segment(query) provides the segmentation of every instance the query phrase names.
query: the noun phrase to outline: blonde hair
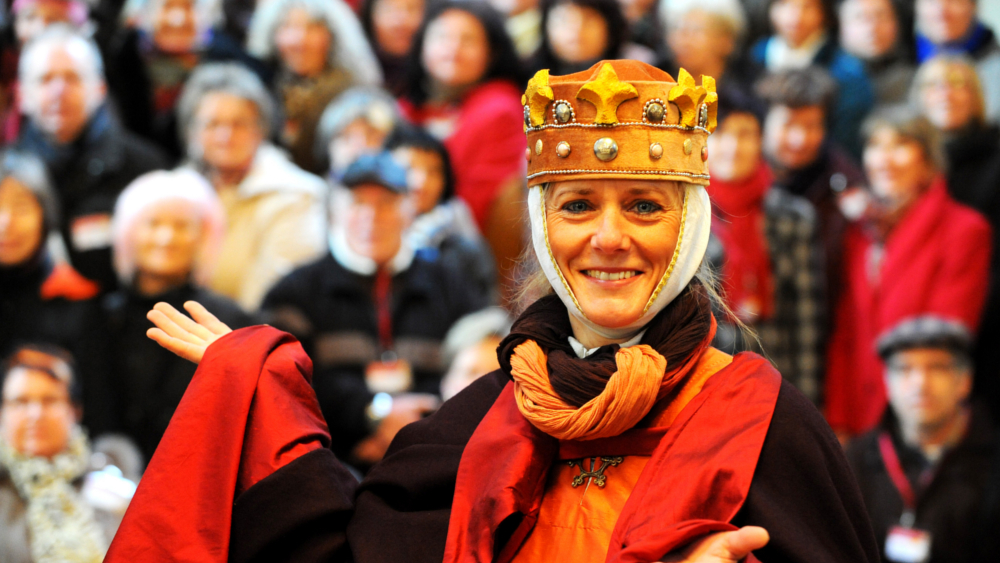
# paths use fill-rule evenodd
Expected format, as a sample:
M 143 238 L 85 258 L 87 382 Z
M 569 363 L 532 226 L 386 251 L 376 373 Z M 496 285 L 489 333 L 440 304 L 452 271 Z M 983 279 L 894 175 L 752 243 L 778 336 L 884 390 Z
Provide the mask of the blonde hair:
M 910 96 L 911 104 L 923 113 L 924 111 L 922 91 L 934 74 L 940 71 L 947 75 L 956 72 L 961 74 L 966 87 L 970 90 L 973 98 L 972 119 L 979 125 L 986 123 L 986 106 L 982 86 L 974 63 L 968 56 L 960 54 L 942 54 L 929 59 L 920 66 L 915 76 L 911 87 Z

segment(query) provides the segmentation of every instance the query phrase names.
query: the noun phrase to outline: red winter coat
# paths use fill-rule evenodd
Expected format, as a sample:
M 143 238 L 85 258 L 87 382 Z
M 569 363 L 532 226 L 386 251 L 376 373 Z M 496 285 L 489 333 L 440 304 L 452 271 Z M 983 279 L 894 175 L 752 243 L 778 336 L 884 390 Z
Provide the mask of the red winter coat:
M 520 102 L 521 93 L 511 82 L 494 80 L 475 87 L 458 104 L 445 107 L 426 105 L 419 107 L 404 99 L 399 104 L 404 115 L 413 122 L 439 135 L 444 131 L 444 142 L 452 162 L 456 186 L 456 194 L 467 203 L 481 230 L 485 228 L 491 206 L 503 184 L 515 176 L 524 177 L 526 166 L 525 156 L 526 141 L 523 125 L 523 108 Z
M 875 271 L 873 252 L 877 252 L 876 242 L 860 224 L 850 225 L 844 240 L 844 288 L 835 312 L 833 332 L 828 351 L 826 382 L 826 406 L 828 422 L 836 430 L 855 434 L 869 430 L 877 424 L 887 403 L 883 377 L 883 365 L 875 350 L 877 337 L 908 317 L 931 314 L 955 320 L 976 331 L 986 296 L 991 249 L 991 229 L 985 218 L 972 209 L 958 203 L 949 196 L 945 181 L 939 177 L 887 236 L 880 268 Z

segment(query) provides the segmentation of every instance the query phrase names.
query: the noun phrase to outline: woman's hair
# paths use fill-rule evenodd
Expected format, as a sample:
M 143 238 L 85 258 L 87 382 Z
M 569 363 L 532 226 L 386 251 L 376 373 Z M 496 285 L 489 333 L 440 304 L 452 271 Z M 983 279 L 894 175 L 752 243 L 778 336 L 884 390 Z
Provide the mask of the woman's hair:
M 629 39 L 629 27 L 628 22 L 620 5 L 617 0 L 541 0 L 539 7 L 541 14 L 540 30 L 543 38 L 538 49 L 534 66 L 538 68 L 558 68 L 560 61 L 551 47 L 547 31 L 547 26 L 552 9 L 563 4 L 573 4 L 581 7 L 593 9 L 601 15 L 607 25 L 607 44 L 604 52 L 599 55 L 598 60 L 619 59 L 625 46 Z
M 126 286 L 131 286 L 136 272 L 134 231 L 145 214 L 168 202 L 181 202 L 202 222 L 202 239 L 195 257 L 191 275 L 196 283 L 205 284 L 212 272 L 224 233 L 224 211 L 216 193 L 206 179 L 191 169 L 181 168 L 173 171 L 154 171 L 138 177 L 120 195 L 115 206 L 112 225 L 114 260 L 114 265 L 119 281 Z
M 0 364 L 0 394 L 10 372 L 17 368 L 23 368 L 42 372 L 66 386 L 71 402 L 78 406 L 82 405 L 82 385 L 78 378 L 72 355 L 65 350 L 54 345 L 45 343 L 25 343 L 16 346 L 13 350 Z
M 456 10 L 464 12 L 474 17 L 482 26 L 485 32 L 490 53 L 490 61 L 479 83 L 494 80 L 508 80 L 520 86 L 524 79 L 518 56 L 511 38 L 506 30 L 503 16 L 486 2 L 454 0 L 447 0 L 438 4 L 429 10 L 419 30 L 415 35 L 408 65 L 409 70 L 402 97 L 419 106 L 426 102 L 429 97 L 430 78 L 423 66 L 423 45 L 428 27 L 447 11 Z
M 813 106 L 823 107 L 828 122 L 832 117 L 837 86 L 834 80 L 827 71 L 815 66 L 811 66 L 804 69 L 788 70 L 767 75 L 757 83 L 755 88 L 757 95 L 771 106 L 783 106 L 795 109 Z
M 389 93 L 379 87 L 358 86 L 347 90 L 332 100 L 327 106 L 320 117 L 315 138 L 314 155 L 324 167 L 328 165 L 328 147 L 333 138 L 341 134 L 343 129 L 358 118 L 363 118 L 374 126 L 390 131 L 402 120 L 395 100 Z
M 455 180 L 450 157 L 446 148 L 443 143 L 422 129 L 404 122 L 398 126 L 386 140 L 384 150 L 391 151 L 400 148 L 410 148 L 433 152 L 438 155 L 441 160 L 444 171 L 444 186 L 438 203 L 448 201 L 455 196 Z
M 42 208 L 43 212 L 43 232 L 47 233 L 57 230 L 60 222 L 60 209 L 58 197 L 52 186 L 44 164 L 35 154 L 11 148 L 0 150 L 0 181 L 11 177 L 32 193 Z
M 250 54 L 262 60 L 270 60 L 276 57 L 275 35 L 288 13 L 295 8 L 305 10 L 313 20 L 324 24 L 331 35 L 330 50 L 327 57 L 327 67 L 343 69 L 348 72 L 356 84 L 376 86 L 382 83 L 381 68 L 369 45 L 360 23 L 351 8 L 341 0 L 272 0 L 260 3 L 251 21 L 247 36 L 247 49 Z
M 965 83 L 965 87 L 971 90 L 973 101 L 972 121 L 978 125 L 984 124 L 986 120 L 985 102 L 981 83 L 974 62 L 965 54 L 946 53 L 938 55 L 924 62 L 918 69 L 911 86 L 910 99 L 913 106 L 924 112 L 922 90 L 926 87 L 935 71 L 942 69 L 946 74 L 959 73 Z
M 265 137 L 270 132 L 274 117 L 274 102 L 266 88 L 257 75 L 239 63 L 208 63 L 200 66 L 191 74 L 182 91 L 177 107 L 179 133 L 188 149 L 188 157 L 194 160 L 200 160 L 200 155 L 190 154 L 193 147 L 190 139 L 194 119 L 201 103 L 206 96 L 216 93 L 225 93 L 251 102 L 257 109 L 260 127 Z
M 919 145 L 928 163 L 937 171 L 946 171 L 946 161 L 937 130 L 930 122 L 913 108 L 905 105 L 897 105 L 878 109 L 863 122 L 861 133 L 865 146 L 869 143 L 874 133 L 879 129 L 888 128 L 894 131 L 898 135 Z
M 660 2 L 658 12 L 661 25 L 664 29 L 669 29 L 671 22 L 682 21 L 691 11 L 701 11 L 710 15 L 731 35 L 734 40 L 738 41 L 744 36 L 747 26 L 747 17 L 744 9 L 739 0 L 671 0 Z

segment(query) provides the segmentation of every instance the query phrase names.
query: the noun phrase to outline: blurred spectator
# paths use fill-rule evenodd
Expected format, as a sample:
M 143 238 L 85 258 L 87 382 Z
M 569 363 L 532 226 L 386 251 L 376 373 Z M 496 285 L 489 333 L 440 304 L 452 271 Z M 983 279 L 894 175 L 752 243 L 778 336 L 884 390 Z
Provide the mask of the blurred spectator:
M 45 163 L 62 205 L 60 229 L 67 245 L 71 262 L 81 274 L 101 285 L 102 290 L 114 289 L 116 281 L 111 263 L 111 213 L 115 200 L 122 189 L 140 174 L 164 167 L 166 162 L 162 153 L 150 144 L 123 129 L 108 107 L 102 62 L 96 46 L 66 26 L 53 26 L 26 47 L 21 56 L 19 71 L 23 111 L 28 119 L 16 145 L 21 149 L 37 154 Z
M 129 0 L 123 11 L 124 27 L 117 28 L 101 42 L 105 55 L 109 88 L 127 128 L 154 141 L 168 152 L 175 162 L 183 156 L 183 145 L 178 133 L 176 105 L 185 82 L 198 65 L 208 62 L 238 61 L 262 74 L 264 69 L 252 59 L 233 38 L 214 27 L 219 18 L 217 1 L 213 0 Z
M 448 270 L 442 263 L 414 253 L 403 235 L 414 215 L 414 200 L 406 196 L 406 172 L 387 153 L 361 156 L 351 165 L 342 181 L 346 189 L 337 189 L 329 255 L 290 274 L 269 293 L 263 306 L 272 324 L 296 335 L 314 362 L 313 383 L 322 411 L 331 429 L 332 449 L 342 458 L 367 467 L 380 459 L 398 429 L 434 408 L 443 370 L 441 341 L 455 320 L 486 305 L 485 298 L 466 281 L 464 272 Z
M 823 270 L 826 274 L 826 311 L 832 311 L 840 291 L 842 264 L 842 242 L 847 221 L 842 213 L 840 202 L 843 194 L 864 183 L 863 175 L 852 160 L 827 136 L 827 123 L 837 117 L 831 114 L 834 83 L 821 69 L 810 68 L 805 70 L 789 71 L 768 77 L 759 84 L 758 93 L 770 104 L 764 124 L 763 150 L 775 176 L 775 185 L 794 195 L 806 197 L 816 209 L 819 238 L 824 259 Z
M 662 34 L 658 19 L 658 4 L 656 0 L 617 0 L 627 21 L 630 42 L 654 51 L 659 48 L 662 41 Z
M 616 59 L 634 59 L 651 64 L 655 61 L 655 53 L 649 48 L 629 42 L 628 23 L 617 0 L 540 0 L 542 38 L 539 50 L 530 63 L 532 70 L 549 69 L 552 75 L 565 75 L 586 70 L 601 60 Z
M 136 486 L 110 471 L 87 472 L 94 467 L 89 441 L 78 423 L 81 407 L 80 383 L 66 354 L 49 347 L 25 346 L 17 349 L 0 367 L 2 398 L 0 405 L 0 557 L 6 562 L 60 561 L 97 562 L 102 561 Z
M 524 60 L 528 60 L 538 49 L 541 43 L 541 12 L 539 8 L 539 0 L 489 0 L 490 5 L 504 16 L 506 30 L 513 41 L 518 55 Z
M 806 68 L 815 65 L 827 70 L 836 83 L 834 103 L 831 107 L 830 134 L 840 145 L 856 156 L 861 154 L 860 125 L 876 100 L 873 89 L 860 61 L 840 48 L 837 39 L 837 22 L 832 0 L 771 0 L 769 8 L 770 19 L 775 35 L 759 41 L 752 47 L 751 58 L 772 73 Z
M 315 149 L 316 161 L 325 163 L 329 171 L 331 181 L 337 182 L 352 162 L 362 154 L 380 152 L 387 137 L 402 119 L 395 101 L 386 91 L 373 87 L 355 87 L 345 92 L 329 104 L 319 120 Z
M 828 421 L 836 431 L 853 435 L 874 428 L 886 405 L 886 391 L 881 377 L 884 367 L 875 352 L 874 343 L 879 335 L 907 317 L 930 314 L 956 320 L 975 331 L 986 298 L 992 233 L 988 222 L 977 212 L 951 199 L 942 173 L 944 166 L 936 132 L 931 124 L 909 109 L 897 107 L 882 111 L 867 122 L 864 164 L 870 183 L 872 200 L 863 218 L 850 226 L 844 240 L 844 288 L 837 306 L 827 359 L 826 400 Z
M 871 80 L 876 100 L 880 104 L 905 103 L 915 70 L 911 62 L 911 53 L 908 45 L 903 41 L 897 9 L 892 0 L 842 0 L 839 7 L 840 25 L 840 45 L 847 52 L 862 61 L 867 75 Z
M 523 181 L 525 143 L 524 139 L 519 62 L 500 15 L 485 3 L 456 1 L 442 4 L 430 13 L 416 38 L 411 60 L 413 72 L 400 105 L 405 116 L 443 141 L 448 149 L 454 167 L 457 195 L 468 204 L 480 228 L 484 230 L 504 188 L 512 180 Z
M 426 0 L 368 0 L 363 3 L 360 16 L 362 25 L 381 67 L 386 89 L 397 96 L 402 94 L 406 84 L 408 56 L 416 34 L 422 24 L 427 5 Z
M 497 297 L 497 274 L 494 260 L 489 248 L 481 236 L 465 203 L 454 195 L 454 177 L 449 156 L 443 144 L 422 130 L 404 125 L 397 128 L 386 142 L 385 149 L 392 152 L 393 157 L 407 168 L 407 181 L 410 194 L 414 198 L 416 217 L 406 233 L 409 244 L 418 252 L 430 253 L 452 270 L 466 273 L 467 282 L 475 287 L 480 294 L 495 302 Z
M 55 262 L 47 250 L 46 237 L 58 228 L 58 207 L 55 195 L 48 182 L 43 164 L 33 155 L 8 149 L 0 153 L 0 320 L 0 358 L 9 354 L 19 342 L 49 342 L 72 351 L 79 361 L 81 379 L 85 382 L 102 376 L 104 368 L 99 357 L 88 352 L 99 345 L 101 335 L 86 331 L 93 310 L 88 301 L 99 293 L 96 285 L 80 276 L 68 264 Z M 111 425 L 102 409 L 87 410 L 86 425 L 95 432 L 107 431 Z M 87 386 L 87 403 L 102 403 L 101 389 Z
M 298 168 L 277 148 L 265 141 L 273 113 L 272 101 L 264 86 L 253 73 L 237 64 L 204 64 L 190 78 L 179 103 L 178 113 L 187 143 L 188 164 L 203 174 L 216 189 L 225 210 L 226 228 L 217 264 L 207 287 L 234 300 L 248 312 L 256 311 L 267 290 L 278 280 L 297 266 L 315 258 L 323 252 L 325 233 L 322 205 L 327 186 L 321 179 Z
M 48 26 L 54 23 L 65 23 L 84 30 L 88 25 L 88 6 L 83 0 L 16 0 L 10 7 L 13 17 L 14 44 L 3 50 L 0 56 L 0 107 L 3 111 L 0 115 L 0 139 L 5 143 L 13 143 L 19 135 L 21 123 L 20 96 L 17 79 L 17 68 L 21 49 Z
M 477 379 L 500 368 L 497 353 L 497 349 L 501 341 L 510 331 L 513 322 L 505 308 L 491 307 L 470 314 L 458 320 L 447 333 L 443 345 L 446 362 L 450 366 L 441 383 L 441 397 L 446 401 L 453 397 Z
M 983 95 L 974 64 L 963 55 L 939 55 L 922 64 L 914 85 L 914 99 L 921 112 L 937 129 L 944 139 L 949 192 L 960 202 L 972 206 L 986 216 L 994 230 L 993 248 L 1000 248 L 1000 167 L 1000 126 L 986 122 Z M 995 344 L 1000 336 L 1000 252 L 994 252 L 991 268 L 991 287 L 974 356 L 979 373 L 1000 373 L 1000 350 Z M 976 395 L 988 399 L 994 413 L 1000 413 L 1000 381 L 994 377 L 981 377 L 976 380 Z
M 971 406 L 968 400 L 974 377 L 969 355 L 972 342 L 969 332 L 959 323 L 928 316 L 903 320 L 878 340 L 878 351 L 886 365 L 884 378 L 890 404 L 878 428 L 852 443 L 847 451 L 885 560 L 920 560 L 932 563 L 970 563 L 991 560 L 1000 547 L 1000 468 L 1000 447 L 997 430 L 981 406 Z M 929 557 L 900 559 L 899 540 L 913 538 L 909 545 L 929 547 Z
M 157 302 L 167 302 L 179 310 L 186 301 L 196 301 L 211 309 L 222 322 L 235 329 L 251 325 L 251 319 L 234 303 L 203 288 L 216 261 L 224 229 L 223 208 L 212 188 L 199 174 L 182 169 L 175 172 L 154 172 L 140 177 L 123 192 L 116 205 L 113 225 L 115 262 L 122 289 L 104 297 L 103 306 L 109 365 L 108 384 L 113 403 L 107 406 L 116 418 L 117 429 L 136 441 L 147 461 L 151 457 L 187 387 L 197 366 L 166 351 L 145 335 L 150 325 L 145 316 Z
M 993 31 L 978 20 L 976 12 L 977 5 L 976 0 L 915 0 L 916 24 L 916 46 L 917 62 L 921 63 L 940 53 L 966 53 L 975 63 L 985 98 L 987 120 L 994 122 L 1000 121 L 1000 47 Z
M 284 123 L 280 136 L 283 145 L 289 149 L 295 164 L 310 172 L 320 173 L 323 167 L 314 158 L 316 124 L 327 105 L 339 94 L 353 85 L 378 86 L 382 80 L 381 71 L 355 15 L 349 6 L 340 0 L 273 0 L 260 4 L 251 24 L 247 41 L 249 52 L 260 59 L 277 65 L 276 90 L 282 103 Z
M 824 306 L 821 291 L 823 280 L 816 237 L 817 222 L 815 212 L 808 200 L 773 186 L 773 175 L 762 155 L 761 116 L 748 99 L 733 96 L 719 101 L 718 127 L 709 140 L 711 184 L 708 188 L 717 220 L 713 222 L 713 229 L 723 246 L 721 280 L 727 304 L 739 319 L 757 331 L 759 343 L 745 341 L 737 331 L 720 328 L 715 344 L 730 352 L 752 349 L 762 350 L 784 376 L 814 402 L 819 402 L 821 385 L 821 322 Z M 721 343 L 728 331 L 732 342 Z
M 665 33 L 667 57 L 659 66 L 676 76 L 679 68 L 683 68 L 696 77 L 703 75 L 715 78 L 720 92 L 735 89 L 750 93 L 753 83 L 763 70 L 760 66 L 745 58 L 740 47 L 746 28 L 746 16 L 738 0 L 671 0 L 660 2 L 660 17 Z M 728 96 L 723 93 L 719 98 L 724 99 Z

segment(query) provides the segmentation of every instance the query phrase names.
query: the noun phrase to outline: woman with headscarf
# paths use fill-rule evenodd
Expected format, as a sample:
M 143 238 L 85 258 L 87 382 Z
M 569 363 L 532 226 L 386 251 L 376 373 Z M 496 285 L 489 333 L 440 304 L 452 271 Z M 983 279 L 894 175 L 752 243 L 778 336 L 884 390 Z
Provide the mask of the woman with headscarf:
M 284 121 L 280 136 L 283 145 L 289 149 L 296 164 L 309 172 L 319 173 L 323 167 L 314 157 L 316 125 L 330 101 L 351 86 L 379 86 L 382 81 L 382 73 L 357 18 L 349 6 L 340 0 L 276 0 L 260 4 L 252 20 L 247 39 L 247 47 L 251 54 L 277 69 L 275 89 L 282 108 Z
M 529 147 L 528 204 L 536 269 L 526 291 L 544 295 L 528 305 L 498 349 L 501 369 L 479 379 L 430 417 L 404 428 L 359 489 L 324 445 L 328 439 L 308 383 L 308 362 L 295 342 L 267 327 L 231 332 L 197 304 L 188 305 L 198 322 L 160 304 L 149 316 L 162 327 L 150 335 L 201 366 L 140 489 L 107 560 L 114 563 L 138 556 L 168 559 L 181 552 L 200 561 L 504 561 L 756 561 L 877 561 L 879 557 L 860 497 L 838 443 L 812 405 L 760 357 L 750 353 L 730 356 L 709 347 L 715 328 L 710 287 L 701 268 L 711 224 L 704 145 L 714 125 L 716 97 L 710 77 L 699 86 L 684 72 L 677 82 L 664 72 L 635 61 L 610 61 L 562 78 L 539 71 L 525 93 L 525 122 Z
M 978 328 L 987 293 L 992 231 L 984 216 L 952 199 L 943 172 L 944 164 L 934 127 L 911 109 L 895 107 L 880 111 L 867 121 L 864 166 L 869 181 L 871 201 L 862 219 L 849 226 L 844 238 L 843 287 L 834 313 L 833 330 L 827 350 L 826 415 L 832 427 L 846 437 L 870 430 L 877 424 L 887 404 L 883 365 L 874 348 L 878 336 L 905 318 L 930 314 L 960 322 L 974 332 Z

